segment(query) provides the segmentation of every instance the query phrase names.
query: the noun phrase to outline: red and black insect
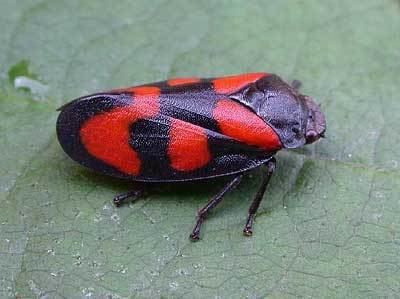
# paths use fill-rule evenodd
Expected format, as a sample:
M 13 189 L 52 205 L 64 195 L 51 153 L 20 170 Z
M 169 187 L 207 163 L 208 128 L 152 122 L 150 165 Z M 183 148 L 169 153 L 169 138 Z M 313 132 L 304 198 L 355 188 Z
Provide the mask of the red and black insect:
M 266 166 L 266 175 L 250 207 L 244 231 L 244 235 L 251 235 L 254 218 L 275 167 L 274 153 L 283 148 L 296 148 L 315 141 L 322 137 L 325 131 L 325 118 L 318 105 L 309 97 L 298 93 L 299 81 L 290 86 L 276 75 L 265 73 L 251 73 L 226 77 L 205 79 L 195 78 L 181 78 L 90 95 L 79 98 L 61 107 L 57 123 L 57 132 L 59 141 L 64 150 L 72 159 L 89 168 L 101 173 L 115 177 L 144 182 L 164 182 L 187 181 L 226 176 L 232 177 L 228 184 L 198 212 L 197 223 L 190 237 L 194 240 L 199 239 L 201 225 L 210 210 L 216 206 L 227 192 L 239 184 L 244 173 L 262 165 Z M 119 205 L 129 197 L 138 198 L 143 192 L 139 189 L 114 197 L 114 204 Z

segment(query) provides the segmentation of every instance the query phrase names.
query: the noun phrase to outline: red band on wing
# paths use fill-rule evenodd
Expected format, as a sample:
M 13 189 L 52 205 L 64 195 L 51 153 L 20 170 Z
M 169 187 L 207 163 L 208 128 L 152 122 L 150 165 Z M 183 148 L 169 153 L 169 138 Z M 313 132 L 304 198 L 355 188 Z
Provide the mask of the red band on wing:
M 268 73 L 249 73 L 245 74 L 231 76 L 218 78 L 213 80 L 214 89 L 216 93 L 223 94 L 230 94 L 235 92 L 241 89 L 247 85 L 256 81 L 263 77 L 268 76 Z
M 207 135 L 204 129 L 198 126 L 176 119 L 171 120 L 170 139 L 168 151 L 168 155 L 171 163 L 171 167 L 180 171 L 190 171 L 195 170 L 204 166 L 211 160 L 211 155 L 209 151 Z
M 115 108 L 112 110 L 94 116 L 84 123 L 80 130 L 81 141 L 89 153 L 107 164 L 112 166 L 129 175 L 138 175 L 140 171 L 141 162 L 137 153 L 129 144 L 130 136 L 129 127 L 136 121 L 144 118 L 156 116 L 159 112 L 159 101 L 160 89 L 153 87 L 140 87 L 130 89 L 135 93 L 133 104 L 128 106 Z
M 117 93 L 130 93 L 138 95 L 147 95 L 158 94 L 160 93 L 160 89 L 158 87 L 154 86 L 136 86 L 132 87 L 127 87 L 117 88 L 110 91 Z
M 184 78 L 174 78 L 167 81 L 167 84 L 170 86 L 175 86 L 188 84 L 201 82 L 200 81 L 200 79 L 195 77 L 188 77 Z
M 213 112 L 213 116 L 217 121 L 220 129 L 223 134 L 249 145 L 254 146 L 270 151 L 274 151 L 280 149 L 282 146 L 278 136 L 272 128 L 253 112 L 240 104 L 230 100 L 220 100 L 217 104 Z

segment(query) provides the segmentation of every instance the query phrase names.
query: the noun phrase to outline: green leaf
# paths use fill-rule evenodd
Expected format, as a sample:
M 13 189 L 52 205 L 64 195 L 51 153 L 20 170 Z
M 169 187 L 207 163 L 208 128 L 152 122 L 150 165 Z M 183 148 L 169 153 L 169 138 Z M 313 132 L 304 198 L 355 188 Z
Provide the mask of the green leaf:
M 143 1 L 71 1 L 7 0 L 1 2 L 0 35 L 0 235 L 0 296 L 28 298 L 124 298 L 128 297 L 249 298 L 329 297 L 358 298 L 397 297 L 400 289 L 399 221 L 400 167 L 400 106 L 399 95 L 400 3 L 394 0 L 338 1 Z M 130 189 L 130 184 L 95 174 L 71 161 L 62 151 L 55 136 L 56 107 L 76 97 L 92 92 L 179 76 L 217 76 L 249 71 L 265 71 L 277 73 L 287 80 L 300 79 L 303 83 L 303 91 L 320 102 L 328 120 L 327 138 L 316 144 L 278 154 L 278 167 L 258 214 L 253 237 L 247 238 L 241 234 L 249 204 L 260 182 L 261 172 L 257 171 L 246 177 L 244 181 L 205 222 L 202 241 L 193 244 L 188 239 L 197 209 L 223 186 L 224 180 L 198 183 L 158 186 L 143 200 L 117 209 L 112 204 L 112 196 Z M 28 78 L 22 87 L 18 77 Z

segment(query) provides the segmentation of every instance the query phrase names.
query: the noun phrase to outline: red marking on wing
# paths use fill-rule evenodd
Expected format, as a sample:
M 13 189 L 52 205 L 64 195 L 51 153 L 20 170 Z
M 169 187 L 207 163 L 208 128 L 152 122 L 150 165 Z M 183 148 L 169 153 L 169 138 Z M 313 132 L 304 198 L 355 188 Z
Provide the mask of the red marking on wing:
M 167 82 L 168 85 L 171 86 L 185 85 L 186 84 L 196 83 L 200 82 L 200 79 L 195 77 L 188 77 L 184 78 L 177 78 L 169 79 Z
M 274 151 L 283 147 L 278 136 L 273 129 L 254 113 L 242 105 L 231 100 L 220 100 L 217 104 L 213 112 L 213 116 L 217 121 L 220 129 L 223 134 L 237 140 L 252 146 L 255 146 L 270 151 Z
M 170 130 L 170 139 L 168 151 L 168 155 L 171 163 L 171 167 L 180 171 L 191 171 L 205 166 L 211 159 L 211 155 L 208 146 L 208 141 L 206 131 L 201 127 L 176 119 L 172 119 Z
M 80 129 L 80 136 L 83 144 L 88 152 L 100 160 L 116 168 L 122 172 L 131 175 L 138 175 L 140 172 L 141 162 L 139 156 L 129 144 L 130 134 L 129 129 L 132 124 L 140 119 L 156 116 L 160 111 L 159 102 L 160 89 L 153 87 L 138 87 L 130 89 L 134 94 L 132 104 L 124 107 L 119 107 L 95 116 L 87 120 Z
M 248 73 L 246 74 L 237 75 L 231 76 L 218 78 L 213 80 L 214 90 L 215 88 L 216 93 L 225 94 L 230 94 L 235 92 L 241 89 L 247 85 L 256 81 L 263 77 L 268 76 L 268 73 Z
M 133 93 L 137 95 L 150 95 L 160 93 L 160 89 L 158 87 L 154 86 L 142 86 L 136 87 L 138 86 L 134 86 L 132 87 L 124 87 L 111 90 L 112 92 L 119 93 Z

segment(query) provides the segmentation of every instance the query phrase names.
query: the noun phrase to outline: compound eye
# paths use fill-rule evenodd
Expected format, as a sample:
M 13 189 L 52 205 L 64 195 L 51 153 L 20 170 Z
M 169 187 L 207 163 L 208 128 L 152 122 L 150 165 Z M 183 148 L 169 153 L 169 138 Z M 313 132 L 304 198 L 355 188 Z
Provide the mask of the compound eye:
M 313 130 L 309 130 L 311 131 L 307 131 L 306 135 L 306 139 L 307 143 L 312 143 L 318 139 L 319 137 L 317 132 Z

